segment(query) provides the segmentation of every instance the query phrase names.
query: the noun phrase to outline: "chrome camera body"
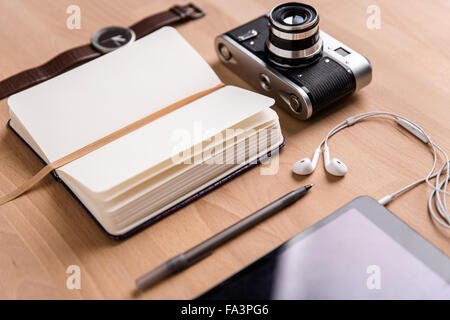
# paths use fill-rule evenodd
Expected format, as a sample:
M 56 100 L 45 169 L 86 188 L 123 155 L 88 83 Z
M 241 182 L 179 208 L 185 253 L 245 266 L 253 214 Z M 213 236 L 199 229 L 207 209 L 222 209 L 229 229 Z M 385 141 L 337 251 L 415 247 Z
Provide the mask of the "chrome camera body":
M 300 3 L 292 2 L 277 6 L 269 13 L 221 35 L 216 38 L 215 45 L 216 51 L 221 61 L 230 69 L 254 87 L 275 99 L 277 104 L 282 107 L 297 119 L 305 120 L 334 102 L 359 90 L 368 85 L 372 78 L 372 70 L 370 62 L 363 56 L 323 31 L 319 30 L 319 16 L 313 7 Z

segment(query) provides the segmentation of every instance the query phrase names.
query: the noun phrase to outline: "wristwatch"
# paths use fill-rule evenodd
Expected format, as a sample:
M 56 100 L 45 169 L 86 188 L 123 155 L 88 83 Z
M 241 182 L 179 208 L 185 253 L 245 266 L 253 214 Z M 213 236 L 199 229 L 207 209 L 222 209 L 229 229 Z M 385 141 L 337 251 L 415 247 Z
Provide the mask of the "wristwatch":
M 0 100 L 20 91 L 49 79 L 100 56 L 107 53 L 129 44 L 138 39 L 164 26 L 199 18 L 204 16 L 205 14 L 202 10 L 190 2 L 189 4 L 182 6 L 175 5 L 166 11 L 158 13 L 142 20 L 128 28 L 115 26 L 102 29 L 94 33 L 90 44 L 85 45 L 71 49 L 60 54 L 41 66 L 24 71 L 10 77 L 0 82 Z

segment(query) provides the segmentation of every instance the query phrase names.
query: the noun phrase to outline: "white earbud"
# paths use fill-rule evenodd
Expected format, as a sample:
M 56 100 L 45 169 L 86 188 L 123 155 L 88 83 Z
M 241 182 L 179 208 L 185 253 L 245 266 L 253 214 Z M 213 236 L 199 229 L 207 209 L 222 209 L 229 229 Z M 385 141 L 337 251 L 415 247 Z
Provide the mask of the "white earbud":
M 299 175 L 308 175 L 312 173 L 315 169 L 321 152 L 320 146 L 319 148 L 317 148 L 313 156 L 313 159 L 311 160 L 307 158 L 302 159 L 295 163 L 293 169 L 294 173 L 295 173 Z
M 340 177 L 345 175 L 346 174 L 348 170 L 346 165 L 340 160 L 336 158 L 334 158 L 330 160 L 329 149 L 327 144 L 325 144 L 324 149 L 324 159 L 325 167 L 326 171 L 332 175 Z

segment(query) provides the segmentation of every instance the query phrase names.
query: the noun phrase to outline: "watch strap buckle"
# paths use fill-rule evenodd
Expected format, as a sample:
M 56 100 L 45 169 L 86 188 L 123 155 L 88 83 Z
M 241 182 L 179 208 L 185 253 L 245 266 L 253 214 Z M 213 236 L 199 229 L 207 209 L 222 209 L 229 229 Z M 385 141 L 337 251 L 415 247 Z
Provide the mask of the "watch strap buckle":
M 176 5 L 170 9 L 170 10 L 178 15 L 182 20 L 191 19 L 197 19 L 202 17 L 205 16 L 205 12 L 193 3 L 189 3 L 186 5 L 182 6 Z

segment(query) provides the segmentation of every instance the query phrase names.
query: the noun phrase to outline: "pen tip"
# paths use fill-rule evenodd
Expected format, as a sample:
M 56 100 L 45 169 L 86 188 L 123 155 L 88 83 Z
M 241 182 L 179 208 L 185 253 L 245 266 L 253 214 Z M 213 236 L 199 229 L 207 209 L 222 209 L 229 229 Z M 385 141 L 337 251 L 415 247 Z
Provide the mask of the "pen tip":
M 308 190 L 311 189 L 314 185 L 315 184 L 310 184 L 304 187 Z

